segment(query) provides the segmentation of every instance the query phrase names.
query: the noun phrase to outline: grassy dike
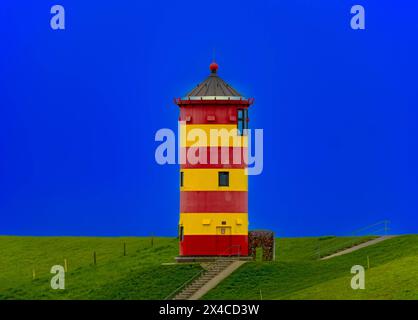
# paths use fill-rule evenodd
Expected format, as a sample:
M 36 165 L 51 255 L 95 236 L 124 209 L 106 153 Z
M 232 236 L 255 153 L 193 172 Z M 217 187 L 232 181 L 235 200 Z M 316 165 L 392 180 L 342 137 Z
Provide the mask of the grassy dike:
M 162 299 L 201 269 L 198 264 L 162 265 L 171 262 L 178 252 L 177 238 L 100 238 L 78 237 L 19 237 L 1 236 L 0 241 L 0 299 Z M 318 238 L 292 238 L 278 239 L 276 245 L 276 262 L 248 262 L 206 295 L 204 299 L 381 299 L 418 299 L 418 235 L 397 237 L 346 255 L 323 261 L 318 260 L 319 256 L 365 241 L 371 237 L 353 238 L 326 237 Z M 65 290 L 52 290 L 50 286 L 51 277 L 50 270 L 53 265 L 64 265 L 64 258 L 68 263 Z M 353 291 L 350 286 L 351 275 L 350 270 L 355 263 L 366 267 L 366 289 Z M 94 265 L 93 252 L 96 252 L 96 265 Z M 370 269 L 367 269 L 367 255 L 370 262 Z M 124 256 L 124 242 L 126 246 L 126 256 Z
M 199 271 L 201 266 L 192 264 L 184 265 L 162 265 L 162 263 L 173 263 L 178 250 L 177 238 L 100 238 L 78 237 L 0 237 L 0 299 L 163 299 L 180 285 Z M 67 259 L 68 271 L 65 278 L 66 290 L 51 290 L 50 281 L 53 275 L 49 272 L 53 265 L 64 265 L 64 259 Z M 96 265 L 94 265 L 93 252 L 96 252 Z M 124 256 L 124 243 L 126 243 L 126 256 Z M 37 277 L 33 281 L 33 268 Z
M 279 239 L 277 243 L 276 261 L 266 263 L 256 262 L 246 264 L 206 295 L 203 299 L 366 299 L 418 299 L 418 235 L 413 235 L 396 237 L 345 255 L 322 261 L 305 253 L 313 250 L 320 240 L 316 238 L 288 239 Z M 352 266 L 357 264 L 366 267 L 366 290 L 355 290 L 351 289 L 350 283 L 353 276 L 350 272 Z M 369 257 L 370 269 L 368 269 L 367 257 Z

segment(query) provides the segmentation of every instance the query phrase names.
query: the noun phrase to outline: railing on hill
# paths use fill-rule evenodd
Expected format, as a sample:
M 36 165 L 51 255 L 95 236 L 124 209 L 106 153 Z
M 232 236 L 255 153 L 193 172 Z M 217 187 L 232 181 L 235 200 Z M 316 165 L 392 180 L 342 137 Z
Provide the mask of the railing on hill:
M 311 256 L 315 256 L 319 259 L 327 255 L 332 254 L 337 252 L 351 247 L 358 244 L 360 244 L 363 242 L 357 242 L 357 237 L 378 236 L 387 235 L 389 230 L 390 221 L 386 220 L 381 221 L 362 228 L 356 230 L 350 233 L 350 237 L 353 237 L 346 242 L 335 244 L 337 245 L 325 246 L 321 247 L 318 243 L 318 248 L 316 252 Z
M 389 228 L 390 222 L 389 220 L 385 220 L 378 222 L 368 226 L 356 230 L 350 235 L 355 236 L 360 236 L 362 232 L 364 236 L 364 231 L 368 232 L 367 233 L 367 235 L 370 235 L 370 231 L 371 232 L 377 235 L 379 233 L 383 232 L 384 235 L 387 235 L 387 232 L 391 229 Z M 377 228 L 377 230 L 373 230 L 373 228 Z
M 218 256 L 215 258 L 220 259 L 225 258 L 225 256 L 235 256 L 240 257 L 241 255 L 241 245 L 232 245 L 228 247 Z M 233 253 L 233 251 L 231 249 L 235 248 L 236 246 L 238 249 L 237 253 Z M 226 255 L 224 254 L 228 252 L 231 254 L 227 255 Z

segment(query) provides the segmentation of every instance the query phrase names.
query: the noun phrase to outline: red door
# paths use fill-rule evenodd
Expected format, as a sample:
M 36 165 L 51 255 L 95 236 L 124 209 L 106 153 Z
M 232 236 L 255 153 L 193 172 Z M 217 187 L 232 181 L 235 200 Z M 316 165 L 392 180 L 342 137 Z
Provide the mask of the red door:
M 216 248 L 216 253 L 217 255 L 226 256 L 231 255 L 232 248 L 231 227 L 223 226 L 219 227 L 217 227 Z

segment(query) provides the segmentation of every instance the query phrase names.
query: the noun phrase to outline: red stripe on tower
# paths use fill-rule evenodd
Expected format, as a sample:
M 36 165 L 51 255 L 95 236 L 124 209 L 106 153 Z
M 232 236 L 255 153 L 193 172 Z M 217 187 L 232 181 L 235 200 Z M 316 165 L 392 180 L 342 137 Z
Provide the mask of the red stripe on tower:
M 247 168 L 246 159 L 248 159 L 248 148 L 242 147 L 183 147 L 180 152 L 182 152 L 182 159 L 185 159 L 186 163 L 181 165 L 181 169 L 200 168 Z
M 180 211 L 184 213 L 208 213 L 212 212 L 217 213 L 244 213 L 248 212 L 248 193 L 245 191 L 182 191 L 180 194 Z
M 189 107 L 185 107 L 181 108 L 180 112 L 180 116 L 179 120 L 184 121 L 188 124 L 237 124 L 237 106 L 232 104 L 230 100 L 227 104 L 222 104 L 222 101 L 217 101 L 216 105 L 205 105 L 201 106 L 193 104 L 189 105 Z M 240 105 L 240 108 L 246 108 L 249 106 L 244 106 Z
M 248 255 L 248 235 L 230 235 L 226 236 L 222 235 L 185 235 L 180 243 L 180 255 L 185 256 L 209 256 L 213 255 L 226 256 L 235 255 L 244 256 Z

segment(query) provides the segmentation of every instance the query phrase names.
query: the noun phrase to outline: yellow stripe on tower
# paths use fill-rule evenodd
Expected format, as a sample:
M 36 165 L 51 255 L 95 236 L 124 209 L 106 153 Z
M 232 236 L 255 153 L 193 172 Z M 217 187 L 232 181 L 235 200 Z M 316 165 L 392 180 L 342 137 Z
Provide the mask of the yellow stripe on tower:
M 184 235 L 223 235 L 234 235 L 248 235 L 248 213 L 180 213 L 180 225 L 184 225 Z
M 182 191 L 247 191 L 248 189 L 248 177 L 249 176 L 245 175 L 246 169 L 183 169 L 183 186 L 179 189 Z M 229 186 L 219 186 L 218 183 L 219 175 L 218 177 L 219 172 L 229 172 Z
M 182 124 L 184 125 L 180 125 L 180 143 L 181 147 L 203 147 L 207 146 L 216 147 L 248 147 L 248 137 L 240 135 L 239 136 L 236 123 L 232 125 L 220 124 L 210 124 L 188 125 Z

